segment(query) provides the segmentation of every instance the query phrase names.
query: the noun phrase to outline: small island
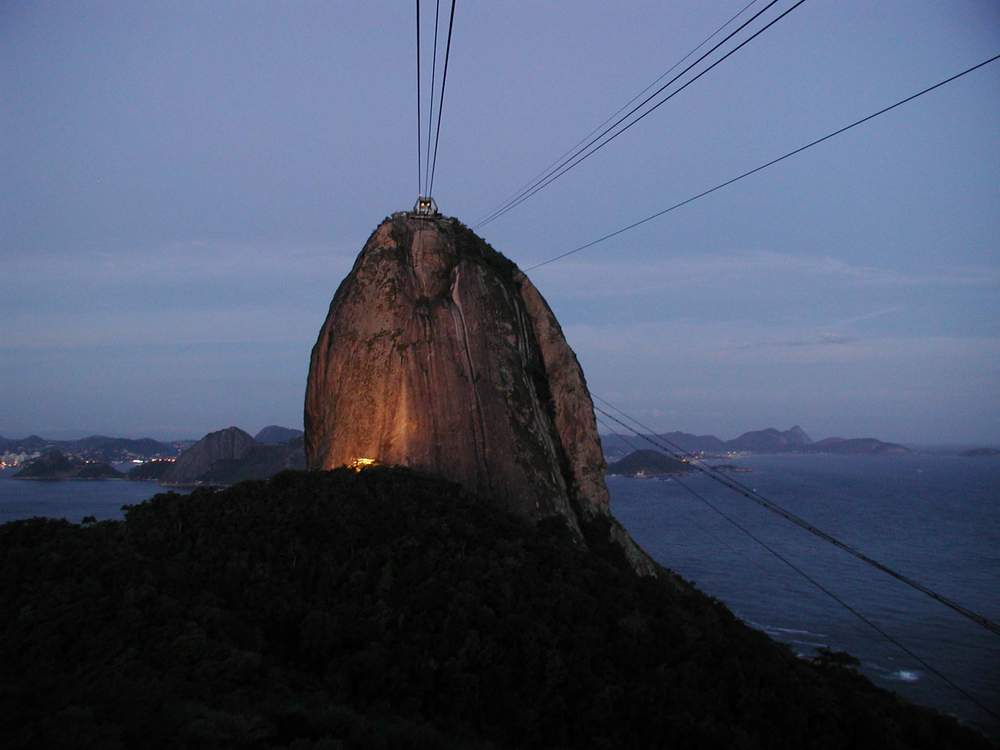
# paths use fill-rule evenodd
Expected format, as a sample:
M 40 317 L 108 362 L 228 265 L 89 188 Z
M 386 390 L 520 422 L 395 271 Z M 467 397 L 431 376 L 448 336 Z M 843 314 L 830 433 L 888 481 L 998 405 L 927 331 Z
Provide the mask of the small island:
M 93 480 L 122 479 L 126 476 L 104 462 L 90 462 L 68 457 L 58 450 L 50 450 L 28 463 L 16 474 L 11 478 L 26 480 Z
M 646 478 L 682 474 L 691 471 L 691 467 L 687 462 L 675 459 L 653 450 L 636 450 L 618 461 L 612 463 L 608 466 L 607 473 L 613 475 L 619 475 L 637 478 Z
M 964 457 L 993 457 L 1000 456 L 1000 449 L 986 447 L 964 450 L 960 455 Z

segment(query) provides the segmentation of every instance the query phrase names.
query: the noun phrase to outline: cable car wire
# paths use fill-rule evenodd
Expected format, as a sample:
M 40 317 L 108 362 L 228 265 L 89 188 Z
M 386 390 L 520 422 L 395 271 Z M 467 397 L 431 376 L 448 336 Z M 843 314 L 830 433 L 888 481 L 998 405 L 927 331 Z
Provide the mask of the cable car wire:
M 894 645 L 980 709 L 994 718 L 1000 719 L 999 715 L 974 696 L 953 681 L 881 627 L 805 571 L 699 493 L 677 476 L 672 479 L 697 500 L 705 505 L 755 542 L 886 640 Z M 659 436 L 651 429 L 596 394 L 591 395 L 653 435 L 645 434 L 594 404 L 595 411 L 625 428 L 639 438 L 653 445 L 658 450 L 677 461 L 679 457 L 694 468 L 714 478 L 713 474 L 706 470 L 706 466 L 722 476 L 714 467 L 691 461 L 694 457 L 689 453 L 678 448 L 679 454 L 659 443 L 660 438 L 669 445 L 676 445 L 667 439 Z M 631 447 L 636 448 L 629 440 L 622 438 Z M 597 416 L 598 421 L 608 425 Z
M 919 663 L 925 668 L 990 716 L 1000 719 L 1000 716 L 967 691 L 962 688 L 863 614 L 781 554 L 680 479 L 674 476 L 675 481 L 694 497 L 714 511 L 836 602 L 873 630 Z M 679 458 L 675 453 L 658 442 L 660 436 L 644 434 L 595 405 L 595 410 L 630 431 L 637 437 L 649 443 L 672 458 Z M 693 468 L 715 478 L 703 465 L 689 461 Z M 611 407 L 645 429 L 650 429 L 612 405 Z M 593 394 L 595 398 L 610 405 L 605 399 Z M 662 438 L 667 444 L 672 444 L 668 439 Z
M 776 164 L 837 136 L 952 82 L 974 71 L 1000 59 L 1000 53 L 873 113 L 799 147 L 761 165 L 655 213 L 596 239 L 524 269 L 525 272 L 537 269 L 594 246 L 633 229 L 711 194 L 745 178 L 762 171 Z
M 435 11 L 432 64 L 432 73 L 429 98 L 430 103 L 428 119 L 426 155 L 429 169 L 431 156 L 431 139 L 433 127 L 434 97 L 435 92 L 436 74 L 437 45 L 439 25 L 439 14 L 440 0 L 436 0 L 435 7 Z M 421 195 L 430 195 L 428 186 L 429 180 L 429 170 L 425 176 Z
M 430 180 L 427 195 L 432 195 L 440 135 L 441 123 L 441 118 L 447 77 L 453 26 L 455 11 L 456 0 L 452 0 L 450 13 L 444 65 L 439 105 L 433 157 L 431 164 Z M 429 152 L 427 157 L 430 158 Z
M 418 196 L 423 186 L 422 147 L 421 122 L 422 106 L 421 99 L 420 29 L 420 0 L 416 0 L 416 73 L 417 77 L 416 81 L 417 97 L 417 138 L 418 160 Z
M 710 538 L 721 547 L 724 547 L 736 556 L 743 554 L 726 540 L 715 533 L 711 529 L 701 524 L 696 518 L 689 518 L 705 536 Z M 626 444 L 634 451 L 640 450 L 633 442 L 623 435 L 617 432 L 606 422 L 597 415 L 597 423 L 605 428 L 606 431 Z M 768 570 L 753 558 L 745 558 L 752 564 L 760 570 L 765 576 L 769 574 Z
M 665 84 L 650 96 L 594 139 L 572 157 L 573 161 L 563 166 L 528 191 L 480 222 L 476 228 L 482 227 L 516 207 L 611 142 L 710 71 L 804 3 L 807 0 L 799 0 L 720 58 L 616 132 L 611 132 L 667 88 L 692 69 L 773 6 L 777 0 L 771 2 Z M 602 142 L 598 143 L 602 138 L 606 139 Z
M 547 175 L 555 167 L 572 154 L 590 138 L 678 67 L 721 32 L 748 9 L 761 0 L 751 0 L 749 2 L 717 28 L 708 36 L 654 80 L 596 126 L 547 166 L 500 203 L 501 207 L 518 197 Z M 486 217 L 472 225 L 478 227 Z
M 675 481 L 692 496 L 712 510 L 763 548 L 878 634 L 914 660 L 980 709 L 995 718 L 1000 719 L 1000 716 L 971 694 L 953 681 L 881 627 L 786 557 L 780 553 L 683 481 L 675 477 Z
M 923 584 L 895 570 L 826 532 L 742 483 L 702 463 L 668 439 L 660 436 L 652 438 L 641 434 L 634 428 L 595 405 L 595 409 L 625 428 L 630 430 L 675 458 L 686 462 L 696 470 L 770 511 L 783 517 L 797 526 L 897 580 L 935 600 L 987 630 L 1000 636 L 1000 626 L 985 616 L 972 610 Z M 597 399 L 642 428 L 648 430 L 655 435 L 655 431 L 595 394 L 591 394 Z

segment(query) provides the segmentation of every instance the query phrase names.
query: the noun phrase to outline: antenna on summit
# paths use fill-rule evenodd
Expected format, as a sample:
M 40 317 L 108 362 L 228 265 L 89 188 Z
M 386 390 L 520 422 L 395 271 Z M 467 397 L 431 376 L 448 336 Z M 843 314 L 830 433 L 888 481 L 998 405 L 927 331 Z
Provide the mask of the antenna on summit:
M 412 217 L 430 219 L 439 217 L 440 213 L 436 204 L 433 198 L 429 196 L 418 196 L 417 201 L 411 213 Z

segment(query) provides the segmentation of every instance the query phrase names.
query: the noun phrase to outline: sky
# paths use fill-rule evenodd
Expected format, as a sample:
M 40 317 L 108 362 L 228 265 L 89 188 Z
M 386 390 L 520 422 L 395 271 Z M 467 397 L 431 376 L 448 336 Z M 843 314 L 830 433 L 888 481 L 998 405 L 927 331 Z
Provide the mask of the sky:
M 417 194 L 414 8 L 405 2 L 240 2 L 0 2 L 0 435 L 195 437 L 234 423 L 252 432 L 269 423 L 300 427 L 309 354 L 335 290 L 374 227 L 390 212 L 411 208 Z M 593 390 L 656 428 L 732 437 L 746 430 L 799 424 L 814 437 L 865 436 L 915 443 L 1000 443 L 1000 63 L 995 63 L 851 132 L 657 220 L 530 274 L 558 317 Z M 494 247 L 524 267 L 601 236 L 762 163 L 1000 52 L 1000 4 L 994 0 L 810 0 L 592 158 L 481 232 Z M 456 13 L 434 193 L 442 211 L 472 225 L 706 37 L 747 0 L 680 0 L 670 2 L 459 2 Z M 424 42 L 430 37 L 433 4 L 425 0 Z

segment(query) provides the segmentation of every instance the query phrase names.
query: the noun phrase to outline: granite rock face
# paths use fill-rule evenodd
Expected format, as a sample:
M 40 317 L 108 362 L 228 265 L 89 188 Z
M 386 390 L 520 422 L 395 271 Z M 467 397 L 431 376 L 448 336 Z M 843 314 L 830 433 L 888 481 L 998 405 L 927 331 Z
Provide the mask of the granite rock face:
M 400 212 L 378 226 L 337 291 L 312 353 L 305 403 L 305 444 L 308 467 L 327 470 L 369 458 L 381 464 L 406 466 L 448 478 L 513 513 L 536 520 L 559 514 L 582 540 L 588 523 L 610 518 L 603 460 L 590 397 L 581 369 L 548 305 L 523 273 L 457 220 L 416 218 Z
M 216 461 L 241 458 L 255 443 L 254 439 L 246 432 L 235 426 L 208 434 L 181 454 L 170 468 L 165 472 L 160 480 L 162 484 L 191 484 L 201 481 L 202 477 Z

